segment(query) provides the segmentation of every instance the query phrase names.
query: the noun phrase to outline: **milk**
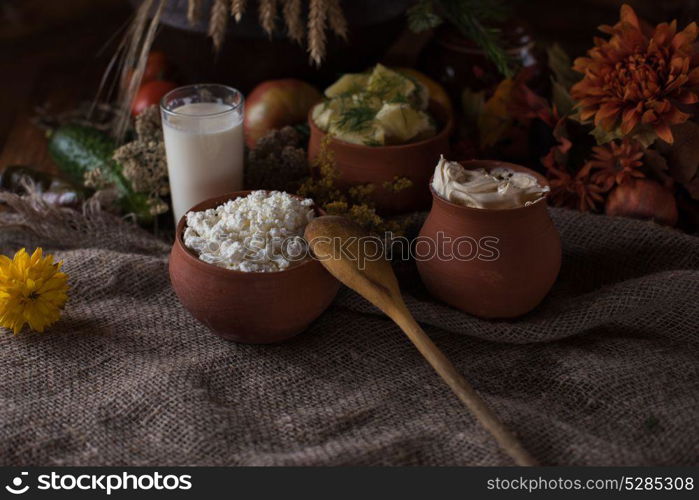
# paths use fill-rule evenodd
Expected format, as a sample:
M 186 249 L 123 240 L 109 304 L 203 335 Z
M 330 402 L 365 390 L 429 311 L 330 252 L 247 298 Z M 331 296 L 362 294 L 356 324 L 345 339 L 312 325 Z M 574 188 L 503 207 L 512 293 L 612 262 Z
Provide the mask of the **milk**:
M 173 210 L 176 223 L 191 208 L 198 203 L 210 198 L 241 189 L 243 185 L 243 157 L 244 151 L 242 117 L 231 105 L 218 102 L 195 102 L 176 107 L 163 122 L 164 138 Z

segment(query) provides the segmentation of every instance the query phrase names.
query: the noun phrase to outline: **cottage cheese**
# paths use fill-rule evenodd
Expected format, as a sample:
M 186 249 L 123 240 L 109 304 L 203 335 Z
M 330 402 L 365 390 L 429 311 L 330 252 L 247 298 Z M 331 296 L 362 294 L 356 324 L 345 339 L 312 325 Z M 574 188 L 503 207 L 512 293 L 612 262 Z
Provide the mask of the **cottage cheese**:
M 252 192 L 247 196 L 231 200 L 213 209 L 197 212 L 189 212 L 186 216 L 186 227 L 183 235 L 185 246 L 198 254 L 200 260 L 221 267 L 233 270 L 248 272 L 274 272 L 286 269 L 295 262 L 303 260 L 307 254 L 307 245 L 303 237 L 304 230 L 309 221 L 314 218 L 313 201 L 309 199 L 301 200 L 283 192 L 258 190 Z
M 504 167 L 498 167 L 487 171 L 483 169 L 468 170 L 458 163 L 447 161 L 442 155 L 435 170 L 432 183 L 433 190 L 448 201 L 473 208 L 498 209 L 505 209 L 516 208 L 530 205 L 542 199 L 549 190 L 549 186 L 542 186 L 534 176 Z

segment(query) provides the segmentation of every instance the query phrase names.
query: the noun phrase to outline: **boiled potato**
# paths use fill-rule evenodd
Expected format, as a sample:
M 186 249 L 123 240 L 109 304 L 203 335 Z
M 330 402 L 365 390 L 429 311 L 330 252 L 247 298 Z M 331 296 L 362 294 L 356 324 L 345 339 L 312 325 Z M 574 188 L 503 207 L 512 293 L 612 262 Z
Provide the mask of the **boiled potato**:
M 418 138 L 428 137 L 435 134 L 435 128 L 429 116 L 424 112 L 413 108 L 406 104 L 386 103 L 376 115 L 376 121 L 385 129 L 385 134 L 386 142 L 390 144 L 401 144 L 413 141 Z
M 365 90 L 369 76 L 368 74 L 345 74 L 339 79 L 325 90 L 325 96 L 331 98 L 342 95 L 348 95 L 360 93 Z

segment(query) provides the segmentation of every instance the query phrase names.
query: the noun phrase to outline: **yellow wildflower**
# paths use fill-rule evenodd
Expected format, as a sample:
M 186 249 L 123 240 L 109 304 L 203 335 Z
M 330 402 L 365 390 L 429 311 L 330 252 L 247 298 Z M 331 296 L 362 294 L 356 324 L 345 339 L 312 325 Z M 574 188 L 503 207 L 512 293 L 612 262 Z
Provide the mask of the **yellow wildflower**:
M 11 329 L 17 335 L 28 322 L 31 329 L 41 332 L 59 319 L 63 307 L 67 299 L 67 275 L 60 271 L 61 263 L 54 263 L 51 255 L 43 257 L 41 248 L 37 248 L 31 256 L 23 248 L 15 254 L 13 259 L 0 254 L 0 327 Z

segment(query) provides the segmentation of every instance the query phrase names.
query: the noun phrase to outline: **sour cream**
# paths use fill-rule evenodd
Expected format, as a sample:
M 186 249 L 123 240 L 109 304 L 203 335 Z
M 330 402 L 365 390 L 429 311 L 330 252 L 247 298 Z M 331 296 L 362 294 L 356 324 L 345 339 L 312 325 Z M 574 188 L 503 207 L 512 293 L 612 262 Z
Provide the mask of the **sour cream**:
M 467 169 L 457 162 L 449 162 L 442 155 L 434 171 L 432 187 L 439 196 L 451 202 L 468 207 L 487 209 L 509 209 L 527 206 L 542 199 L 549 190 L 549 186 L 542 186 L 534 176 L 504 167 L 498 167 L 487 171 L 483 169 Z

